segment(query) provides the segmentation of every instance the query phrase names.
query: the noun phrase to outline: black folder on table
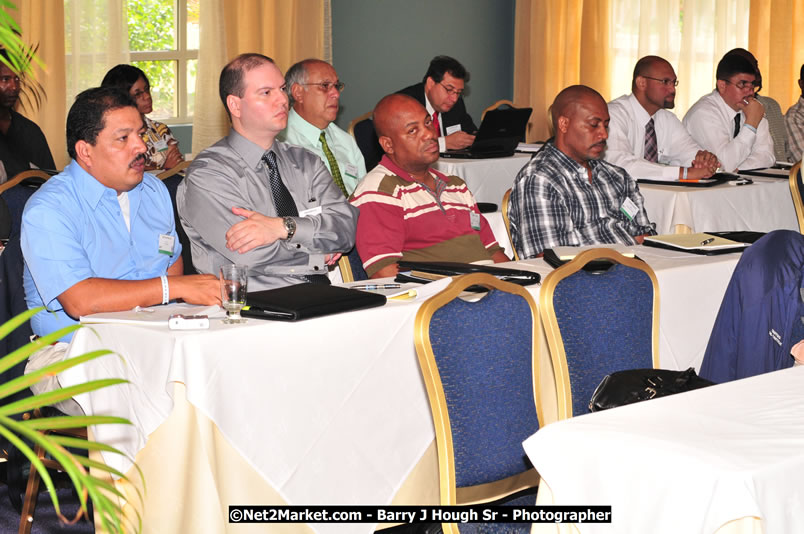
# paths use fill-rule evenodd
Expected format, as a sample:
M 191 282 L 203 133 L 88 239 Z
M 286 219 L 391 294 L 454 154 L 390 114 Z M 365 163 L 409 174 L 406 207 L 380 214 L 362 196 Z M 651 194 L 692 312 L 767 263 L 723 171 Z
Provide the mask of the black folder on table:
M 246 305 L 241 312 L 241 316 L 263 319 L 287 321 L 295 321 L 385 305 L 386 297 L 381 294 L 350 289 L 338 286 L 305 283 L 274 289 L 247 293 Z
M 524 286 L 540 283 L 541 275 L 537 272 L 486 265 L 455 262 L 426 262 L 398 261 L 399 271 L 396 282 L 409 282 L 426 283 L 438 278 L 474 273 L 485 273 L 499 278 L 504 281 Z
M 676 180 L 668 181 L 649 179 L 640 178 L 636 181 L 640 184 L 647 184 L 673 186 L 698 188 L 715 186 L 730 181 L 738 180 L 742 178 L 737 174 L 720 172 L 713 175 L 709 178 L 696 181 L 684 181 Z

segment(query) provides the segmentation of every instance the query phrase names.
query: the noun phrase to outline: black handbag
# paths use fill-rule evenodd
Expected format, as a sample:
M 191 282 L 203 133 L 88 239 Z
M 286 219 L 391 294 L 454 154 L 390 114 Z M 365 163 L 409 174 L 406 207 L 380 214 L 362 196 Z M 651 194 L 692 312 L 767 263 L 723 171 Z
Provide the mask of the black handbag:
M 605 376 L 595 390 L 589 403 L 589 412 L 595 412 L 646 400 L 710 386 L 712 382 L 697 375 L 693 367 L 683 371 L 679 371 L 660 369 L 634 369 L 619 371 Z

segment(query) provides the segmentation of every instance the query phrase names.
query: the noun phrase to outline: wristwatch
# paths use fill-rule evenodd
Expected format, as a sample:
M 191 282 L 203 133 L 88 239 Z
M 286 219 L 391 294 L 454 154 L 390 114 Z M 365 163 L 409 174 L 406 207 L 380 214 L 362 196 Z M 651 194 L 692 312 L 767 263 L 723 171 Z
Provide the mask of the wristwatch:
M 286 240 L 290 240 L 296 232 L 297 226 L 295 219 L 291 217 L 283 217 L 283 222 L 287 235 Z

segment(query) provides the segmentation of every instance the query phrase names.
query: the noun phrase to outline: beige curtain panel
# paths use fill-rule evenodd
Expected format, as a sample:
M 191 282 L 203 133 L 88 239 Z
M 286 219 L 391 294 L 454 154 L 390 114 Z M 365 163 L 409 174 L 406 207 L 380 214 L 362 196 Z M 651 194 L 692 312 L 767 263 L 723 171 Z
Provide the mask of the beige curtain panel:
M 201 0 L 201 38 L 193 136 L 193 154 L 197 153 L 215 142 L 228 133 L 229 123 L 218 94 L 218 79 L 220 71 L 229 60 L 241 53 L 256 52 L 272 57 L 283 72 L 297 61 L 314 56 L 331 62 L 330 13 L 330 0 Z

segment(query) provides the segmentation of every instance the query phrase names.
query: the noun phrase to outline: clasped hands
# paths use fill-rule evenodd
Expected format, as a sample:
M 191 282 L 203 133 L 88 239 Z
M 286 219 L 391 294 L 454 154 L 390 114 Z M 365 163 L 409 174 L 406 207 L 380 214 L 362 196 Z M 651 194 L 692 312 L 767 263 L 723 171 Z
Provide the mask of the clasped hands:
M 704 150 L 699 150 L 689 168 L 687 174 L 687 179 L 701 179 L 708 178 L 715 174 L 720 166 L 720 163 L 717 157 L 713 154 Z
M 287 239 L 287 232 L 282 217 L 270 217 L 254 211 L 233 206 L 232 213 L 245 219 L 231 226 L 226 233 L 226 246 L 229 250 L 244 254 L 260 246 L 272 244 L 278 240 Z M 332 253 L 325 256 L 326 265 L 334 265 L 342 255 L 339 253 Z

